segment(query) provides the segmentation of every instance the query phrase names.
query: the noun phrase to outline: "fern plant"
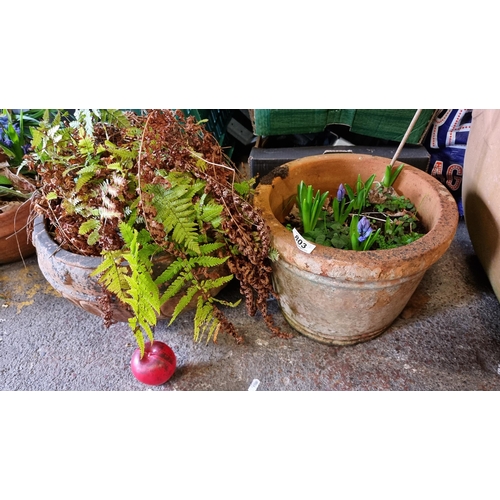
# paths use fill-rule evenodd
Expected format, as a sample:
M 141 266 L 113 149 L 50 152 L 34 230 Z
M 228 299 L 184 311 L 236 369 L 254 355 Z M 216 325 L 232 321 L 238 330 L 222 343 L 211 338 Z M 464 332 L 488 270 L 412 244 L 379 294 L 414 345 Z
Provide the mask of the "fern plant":
M 38 194 L 34 202 L 37 211 L 47 219 L 54 239 L 66 250 L 84 255 L 103 256 L 102 264 L 92 273 L 107 290 L 103 314 L 107 326 L 112 322 L 111 303 L 116 300 L 131 312 L 129 324 L 142 353 L 146 339 L 154 340 L 154 328 L 167 302 L 175 304 L 169 320 L 171 324 L 188 306 L 194 308 L 194 340 L 216 340 L 221 330 L 231 335 L 239 342 L 242 338 L 224 314 L 224 308 L 238 305 L 216 298 L 217 292 L 234 278 L 238 279 L 248 313 L 254 315 L 259 310 L 273 334 L 286 337 L 274 324 L 267 310 L 267 298 L 273 293 L 269 260 L 269 235 L 261 217 L 250 204 L 253 180 L 241 178 L 214 138 L 195 119 L 167 110 L 151 110 L 144 116 L 113 110 L 77 110 L 74 115 L 59 113 L 53 118 L 47 114 L 33 133 L 33 151 L 26 163 L 39 175 Z M 156 272 L 155 264 L 166 254 L 171 255 L 171 263 L 161 272 Z

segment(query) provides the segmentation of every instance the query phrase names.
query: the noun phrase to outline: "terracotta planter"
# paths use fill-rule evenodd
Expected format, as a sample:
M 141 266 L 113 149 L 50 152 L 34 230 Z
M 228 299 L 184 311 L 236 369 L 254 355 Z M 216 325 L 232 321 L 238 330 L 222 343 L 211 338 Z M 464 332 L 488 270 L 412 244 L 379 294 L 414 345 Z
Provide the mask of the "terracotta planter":
M 465 220 L 474 250 L 489 279 L 496 296 L 500 301 L 500 198 L 498 190 L 500 183 L 499 157 L 500 153 L 500 110 L 478 110 L 473 110 L 472 123 L 465 154 L 462 192 Z
M 273 265 L 273 280 L 283 314 L 292 327 L 307 336 L 328 344 L 347 345 L 369 340 L 382 333 L 401 313 L 428 268 L 442 256 L 452 242 L 458 223 L 458 212 L 455 200 L 443 185 L 426 173 L 411 166 L 405 168 L 394 186 L 399 193 L 408 197 L 417 207 L 427 234 L 418 241 L 396 249 L 360 252 L 335 249 L 318 245 L 310 255 L 297 249 L 293 235 L 282 224 L 295 199 L 297 186 L 301 180 L 317 189 L 335 194 L 340 183 L 355 185 L 358 174 L 365 180 L 375 173 L 380 182 L 389 159 L 367 155 L 336 154 L 308 157 L 293 161 L 276 169 L 263 179 L 257 188 L 254 205 L 262 210 L 264 218 L 270 228 L 272 246 L 279 252 L 279 259 Z
M 76 305 L 93 314 L 104 317 L 104 313 L 100 304 L 100 298 L 105 294 L 104 289 L 99 283 L 96 277 L 89 276 L 102 261 L 102 257 L 91 257 L 78 255 L 59 248 L 47 231 L 43 217 L 37 217 L 34 222 L 33 241 L 36 248 L 39 267 L 44 276 L 56 291 Z M 112 306 L 112 317 L 111 322 L 125 322 L 132 316 L 131 312 L 117 300 Z M 167 301 L 162 307 L 158 319 L 167 319 L 171 317 L 177 303 L 183 293 Z M 163 253 L 155 261 L 153 272 L 157 277 L 172 261 L 172 256 Z M 220 276 L 225 272 L 229 272 L 224 265 L 219 268 L 214 268 L 212 278 Z M 188 309 L 195 307 L 197 295 L 195 296 Z M 221 289 L 215 289 L 213 294 L 218 293 Z
M 18 261 L 35 253 L 35 249 L 28 236 L 28 222 L 31 211 L 30 200 L 21 204 L 13 204 L 11 208 L 5 212 L 0 212 L 0 264 L 4 264 Z

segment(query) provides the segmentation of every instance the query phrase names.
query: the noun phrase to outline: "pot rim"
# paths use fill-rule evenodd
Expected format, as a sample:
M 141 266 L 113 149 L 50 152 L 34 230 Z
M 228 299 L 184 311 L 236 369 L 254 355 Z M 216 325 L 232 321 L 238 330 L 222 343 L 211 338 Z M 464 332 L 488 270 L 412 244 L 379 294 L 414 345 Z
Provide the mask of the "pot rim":
M 291 161 L 275 169 L 262 179 L 256 190 L 254 201 L 256 207 L 260 210 L 271 232 L 271 244 L 278 252 L 281 258 L 301 269 L 317 274 L 353 280 L 362 279 L 374 280 L 399 278 L 402 274 L 406 275 L 417 274 L 425 270 L 442 256 L 453 240 L 458 224 L 458 209 L 454 198 L 445 186 L 429 174 L 413 166 L 406 164 L 395 184 L 396 189 L 405 183 L 423 185 L 438 207 L 439 211 L 432 226 L 425 235 L 416 241 L 399 248 L 362 251 L 345 250 L 318 245 L 312 253 L 308 254 L 297 249 L 292 233 L 280 222 L 271 208 L 270 199 L 277 186 L 281 183 L 291 196 L 295 195 L 290 186 L 284 186 L 284 179 L 290 176 L 298 178 L 300 169 L 331 164 L 338 169 L 343 167 L 344 163 L 360 164 L 369 163 L 376 167 L 377 180 L 381 180 L 385 168 L 391 159 L 375 156 L 340 153 L 333 155 L 320 155 L 306 157 Z M 400 193 L 405 195 L 405 190 L 401 188 Z M 344 269 L 347 265 L 351 266 L 348 270 Z
M 104 259 L 100 256 L 87 256 L 68 251 L 59 246 L 53 239 L 48 232 L 45 225 L 46 219 L 41 215 L 37 215 L 33 224 L 33 233 L 32 237 L 34 246 L 37 247 L 37 251 L 41 251 L 42 247 L 48 255 L 56 257 L 59 261 L 68 263 L 73 266 L 88 268 L 95 268 L 99 266 Z

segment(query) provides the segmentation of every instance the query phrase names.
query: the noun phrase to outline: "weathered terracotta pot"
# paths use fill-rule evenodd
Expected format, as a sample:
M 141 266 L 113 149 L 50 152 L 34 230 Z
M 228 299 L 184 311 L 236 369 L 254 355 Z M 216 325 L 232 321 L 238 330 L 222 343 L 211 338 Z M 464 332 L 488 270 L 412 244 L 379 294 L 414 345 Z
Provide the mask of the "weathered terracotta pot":
M 472 122 L 465 154 L 462 192 L 465 220 L 474 250 L 489 279 L 496 296 L 500 301 L 500 198 L 499 194 L 500 178 L 499 158 L 500 154 L 500 109 L 475 109 L 472 115 Z
M 0 212 L 0 264 L 4 264 L 14 262 L 30 256 L 35 253 L 35 249 L 28 236 L 28 223 L 31 211 L 30 204 L 30 200 L 21 204 L 12 204 L 11 208 L 5 212 Z
M 310 157 L 295 160 L 275 169 L 261 181 L 256 191 L 255 201 L 271 231 L 271 245 L 279 252 L 279 259 L 273 265 L 273 280 L 283 314 L 292 327 L 307 336 L 328 344 L 347 345 L 369 340 L 382 333 L 401 313 L 428 268 L 442 256 L 452 242 L 458 223 L 458 212 L 455 200 L 443 185 L 426 173 L 411 166 L 406 166 L 394 186 L 399 193 L 408 197 L 416 206 L 427 232 L 425 236 L 409 245 L 394 249 L 361 252 L 336 249 L 319 245 L 310 255 L 297 249 L 293 234 L 281 224 L 293 206 L 298 186 L 301 180 L 317 189 L 335 194 L 341 182 L 354 187 L 359 173 L 363 181 L 375 173 L 379 182 L 390 159 L 367 155 L 337 154 Z
M 104 317 L 104 312 L 99 300 L 105 295 L 104 287 L 99 283 L 97 278 L 89 276 L 102 262 L 102 257 L 91 257 L 75 254 L 59 248 L 46 229 L 44 219 L 39 216 L 34 220 L 33 239 L 36 250 L 39 267 L 44 276 L 56 291 L 76 305 L 93 314 Z M 118 301 L 112 303 L 112 315 L 111 322 L 126 322 L 132 315 L 131 311 Z M 162 254 L 156 258 L 153 268 L 153 276 L 159 276 L 173 260 L 172 255 Z M 181 293 L 169 300 L 162 306 L 158 319 L 169 319 L 182 295 Z M 212 268 L 213 275 L 207 276 L 212 278 L 221 276 L 224 272 L 228 273 L 226 266 Z M 190 304 L 186 309 L 195 308 L 197 295 Z M 213 290 L 214 295 L 220 291 L 222 288 Z

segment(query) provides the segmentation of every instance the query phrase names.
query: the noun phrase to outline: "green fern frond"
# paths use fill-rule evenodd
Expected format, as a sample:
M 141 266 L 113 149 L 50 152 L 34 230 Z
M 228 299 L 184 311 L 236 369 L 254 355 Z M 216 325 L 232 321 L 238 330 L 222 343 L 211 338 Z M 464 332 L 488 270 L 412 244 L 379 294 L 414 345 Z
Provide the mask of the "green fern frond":
M 121 265 L 121 251 L 104 252 L 103 261 L 91 274 L 91 276 L 99 276 L 99 282 L 103 284 L 108 290 L 110 292 L 117 296 L 118 299 L 124 302 L 127 297 L 127 294 L 129 287 L 126 277 L 128 271 L 126 266 Z
M 156 325 L 157 319 L 157 315 L 160 312 L 158 288 L 154 287 L 154 291 L 147 285 L 145 281 L 138 283 L 130 276 L 125 276 L 130 287 L 128 294 L 130 296 L 125 298 L 124 302 L 128 304 L 132 307 L 140 325 L 147 330 L 147 327 Z
M 209 295 L 211 290 L 224 285 L 232 279 L 234 275 L 229 275 L 214 279 L 210 279 L 199 282 L 195 282 L 189 287 L 176 306 L 172 315 L 170 322 L 171 325 L 178 316 L 191 302 L 197 293 L 202 293 L 198 299 L 197 304 L 197 312 L 198 320 L 195 319 L 194 334 L 195 340 L 198 340 L 208 328 L 208 338 L 211 337 L 217 326 L 218 322 L 213 314 L 212 296 L 207 301 L 202 298 Z
M 156 278 L 155 282 L 158 286 L 164 283 L 169 282 L 174 279 L 181 270 L 185 268 L 185 260 L 180 258 L 172 262 L 161 274 L 161 275 Z
M 142 245 L 146 245 L 152 241 L 152 238 L 148 230 L 144 229 L 141 229 L 141 230 L 137 232 L 137 240 L 138 244 Z
M 221 277 L 214 279 L 209 279 L 202 281 L 201 286 L 205 292 L 209 292 L 210 290 L 218 288 L 228 283 L 232 280 L 234 276 L 232 274 L 228 275 L 222 276 Z
M 79 229 L 79 233 L 80 235 L 84 235 L 100 227 L 100 221 L 96 219 L 90 219 L 81 224 L 81 225 Z
M 187 259 L 183 259 L 179 258 L 170 264 L 162 274 L 156 278 L 155 282 L 158 286 L 164 283 L 173 281 L 172 280 L 177 276 L 176 280 L 170 284 L 164 295 L 165 300 L 172 297 L 181 290 L 182 286 L 192 281 L 194 278 L 192 271 L 196 266 L 210 268 L 224 264 L 228 260 L 229 256 L 219 258 L 219 257 L 204 255 L 205 256 L 194 257 Z M 179 273 L 184 270 L 184 273 L 180 274 Z M 162 296 L 162 303 L 164 299 Z
M 131 306 L 138 319 L 139 324 L 144 328 L 148 325 L 155 326 L 157 321 L 157 315 L 160 311 L 160 302 L 159 291 L 151 276 L 150 272 L 142 263 L 137 260 L 137 254 L 123 254 L 123 256 L 129 264 L 131 271 L 130 275 L 125 275 L 125 279 L 129 287 L 127 291 L 127 296 L 122 300 L 126 303 Z
M 197 266 L 199 267 L 210 268 L 222 265 L 229 259 L 229 256 L 223 257 L 218 257 L 207 255 L 202 255 L 204 256 L 193 257 L 188 260 L 187 264 L 191 269 Z
M 213 309 L 213 305 L 210 303 L 206 303 L 200 295 L 197 301 L 197 306 L 194 321 L 194 328 L 195 332 L 199 332 L 202 324 L 206 323 L 208 318 L 212 315 Z M 195 340 L 197 340 L 197 335 L 195 335 Z
M 119 172 L 123 172 L 123 168 L 121 163 L 119 162 L 114 162 L 107 165 L 107 169 L 111 170 L 115 170 Z
M 81 168 L 80 164 L 73 165 L 75 164 L 70 164 L 70 166 L 64 170 L 63 174 L 63 177 L 68 175 L 69 173 L 78 169 L 77 175 L 81 172 L 89 171 L 91 170 L 95 170 L 95 165 L 93 164 Z
M 205 172 L 206 168 L 206 161 L 202 159 L 198 159 L 196 162 L 196 165 L 199 170 L 203 172 Z
M 91 138 L 87 137 L 82 139 L 78 142 L 78 148 L 82 154 L 90 154 L 94 153 L 94 144 Z
M 234 189 L 240 196 L 244 196 L 244 197 L 251 193 L 256 180 L 255 178 L 251 178 L 253 179 L 245 180 L 243 181 L 238 183 L 234 183 Z
M 203 196 L 204 194 L 205 189 L 206 185 L 206 181 L 199 179 L 195 179 L 195 180 L 192 186 L 193 191 L 194 191 L 193 195 L 198 194 L 199 196 Z
M 153 195 L 152 202 L 157 211 L 157 215 L 156 220 L 163 224 L 166 232 L 171 234 L 172 240 L 177 243 L 185 246 L 194 253 L 200 254 L 198 239 L 199 235 L 199 227 L 196 221 L 196 212 L 192 202 L 192 196 L 190 196 L 190 190 L 184 186 L 176 186 L 171 189 L 166 189 L 162 186 L 158 185 L 147 185 L 144 190 Z
M 120 233 L 124 241 L 126 246 L 130 248 L 130 246 L 134 240 L 134 229 L 127 224 L 123 222 L 118 225 L 120 226 L 119 227 Z
M 189 152 L 193 158 L 196 162 L 196 166 L 200 171 L 205 172 L 207 164 L 206 160 L 200 157 L 200 153 L 196 152 L 189 148 Z
M 152 265 L 149 257 L 154 249 L 152 244 L 145 254 L 140 254 L 144 248 L 137 240 L 144 240 L 144 235 L 140 236 L 138 231 L 131 228 L 123 222 L 119 226 L 125 241 L 125 246 L 129 251 L 127 252 L 123 250 L 104 253 L 104 260 L 93 274 L 100 275 L 100 282 L 105 285 L 108 290 L 113 293 L 123 302 L 131 307 L 139 325 L 148 333 L 152 332 L 151 327 L 155 326 L 157 321 L 157 315 L 160 311 L 160 294 L 157 286 L 152 277 L 151 270 Z M 135 336 L 137 333 L 137 325 L 131 325 Z M 124 259 L 129 266 L 121 265 Z
M 153 263 L 152 257 L 156 254 L 162 251 L 161 247 L 152 241 L 151 235 L 148 230 L 143 229 L 137 233 L 138 258 L 150 271 Z
M 173 297 L 182 290 L 182 288 L 189 284 L 193 282 L 194 277 L 191 271 L 181 272 L 170 284 L 167 289 L 161 297 L 160 302 L 162 305 L 169 299 Z
M 143 129 L 136 127 L 132 126 L 128 128 L 128 132 L 130 136 L 140 138 L 143 132 Z
M 129 318 L 128 322 L 129 326 L 131 329 L 136 340 L 136 342 L 140 350 L 141 358 L 143 357 L 145 350 L 145 342 L 143 334 L 137 323 L 137 318 L 133 317 Z
M 129 326 L 131 329 L 135 338 L 141 353 L 141 358 L 144 354 L 145 350 L 145 345 L 144 332 L 145 332 L 150 341 L 153 342 L 154 338 L 153 330 L 148 325 L 144 325 L 146 326 L 142 330 L 136 317 L 131 317 L 128 321 Z
M 200 290 L 197 284 L 194 284 L 188 288 L 186 292 L 181 298 L 175 308 L 170 321 L 169 325 L 171 325 L 182 311 L 188 306 L 194 297 Z
M 113 124 L 120 128 L 128 128 L 131 126 L 130 122 L 122 110 L 116 109 L 106 109 L 101 111 L 101 117 L 102 121 L 108 123 Z
M 152 302 L 151 303 L 152 307 L 159 309 L 159 305 L 155 306 L 159 301 L 159 296 L 158 289 L 151 276 L 151 265 L 149 261 L 144 262 L 140 261 L 137 252 L 131 253 L 124 253 L 123 257 L 129 265 L 131 271 L 131 275 L 125 276 L 128 282 L 130 287 L 128 292 L 133 299 L 139 302 L 142 297 Z
M 213 243 L 209 243 L 201 245 L 200 246 L 200 253 L 203 255 L 208 255 L 225 246 L 225 244 L 221 242 L 217 242 Z
M 115 264 L 115 260 L 120 260 L 121 251 L 111 251 L 109 252 L 105 252 L 104 257 L 103 255 L 103 260 L 95 270 L 91 272 L 90 276 L 94 277 L 98 276 L 102 274 L 104 275 L 109 269 L 111 267 Z
M 98 242 L 100 238 L 100 234 L 98 230 L 96 229 L 95 229 L 88 235 L 87 239 L 87 243 L 89 246 L 93 246 L 94 245 Z
M 209 302 L 204 303 L 200 296 L 198 300 L 194 321 L 194 341 L 201 341 L 204 336 L 206 336 L 206 342 L 208 343 L 220 326 L 220 322 L 214 315 L 214 307 L 213 303 Z
M 180 218 L 179 224 L 175 226 L 172 234 L 172 238 L 175 242 L 185 244 L 188 249 L 195 253 L 199 253 L 199 247 L 197 227 L 196 223 L 190 222 L 186 219 L 181 222 Z
M 43 138 L 44 137 L 41 131 L 36 128 L 32 128 L 31 130 L 32 134 L 32 139 L 31 143 L 34 150 L 38 150 L 39 146 L 42 144 Z
M 208 343 L 220 326 L 220 323 L 214 314 L 214 303 L 216 302 L 222 305 L 235 308 L 241 303 L 241 299 L 235 302 L 230 302 L 218 299 L 215 297 L 211 297 L 209 301 L 205 302 L 201 296 L 198 299 L 194 322 L 194 341 L 201 341 L 205 335 L 207 344 Z
M 237 307 L 242 301 L 242 299 L 240 299 L 235 302 L 231 302 L 219 299 L 215 297 L 213 297 L 212 300 L 213 301 L 221 304 L 222 305 L 233 308 Z
M 95 173 L 98 167 L 96 163 L 92 163 L 90 164 L 85 166 L 81 168 L 76 172 L 78 176 L 79 175 L 80 175 L 88 173 Z M 68 172 L 68 171 L 69 170 L 65 171 Z
M 219 227 L 221 219 L 221 214 L 223 209 L 222 205 L 217 204 L 213 202 L 204 205 L 199 212 L 199 216 L 202 221 L 207 223 L 211 223 L 215 227 Z
M 97 169 L 97 165 L 90 165 L 85 167 L 77 172 L 78 178 L 77 183 L 76 181 L 75 191 L 78 193 L 84 185 L 88 183 L 95 175 Z
M 114 156 L 123 160 L 134 160 L 137 156 L 137 151 L 133 150 L 132 151 L 122 148 L 118 147 L 110 141 L 105 141 L 105 144 L 109 152 Z
M 161 247 L 153 243 L 151 244 L 145 244 L 140 247 L 138 251 L 138 256 L 139 260 L 143 262 L 151 272 L 153 264 L 153 256 L 161 251 Z

